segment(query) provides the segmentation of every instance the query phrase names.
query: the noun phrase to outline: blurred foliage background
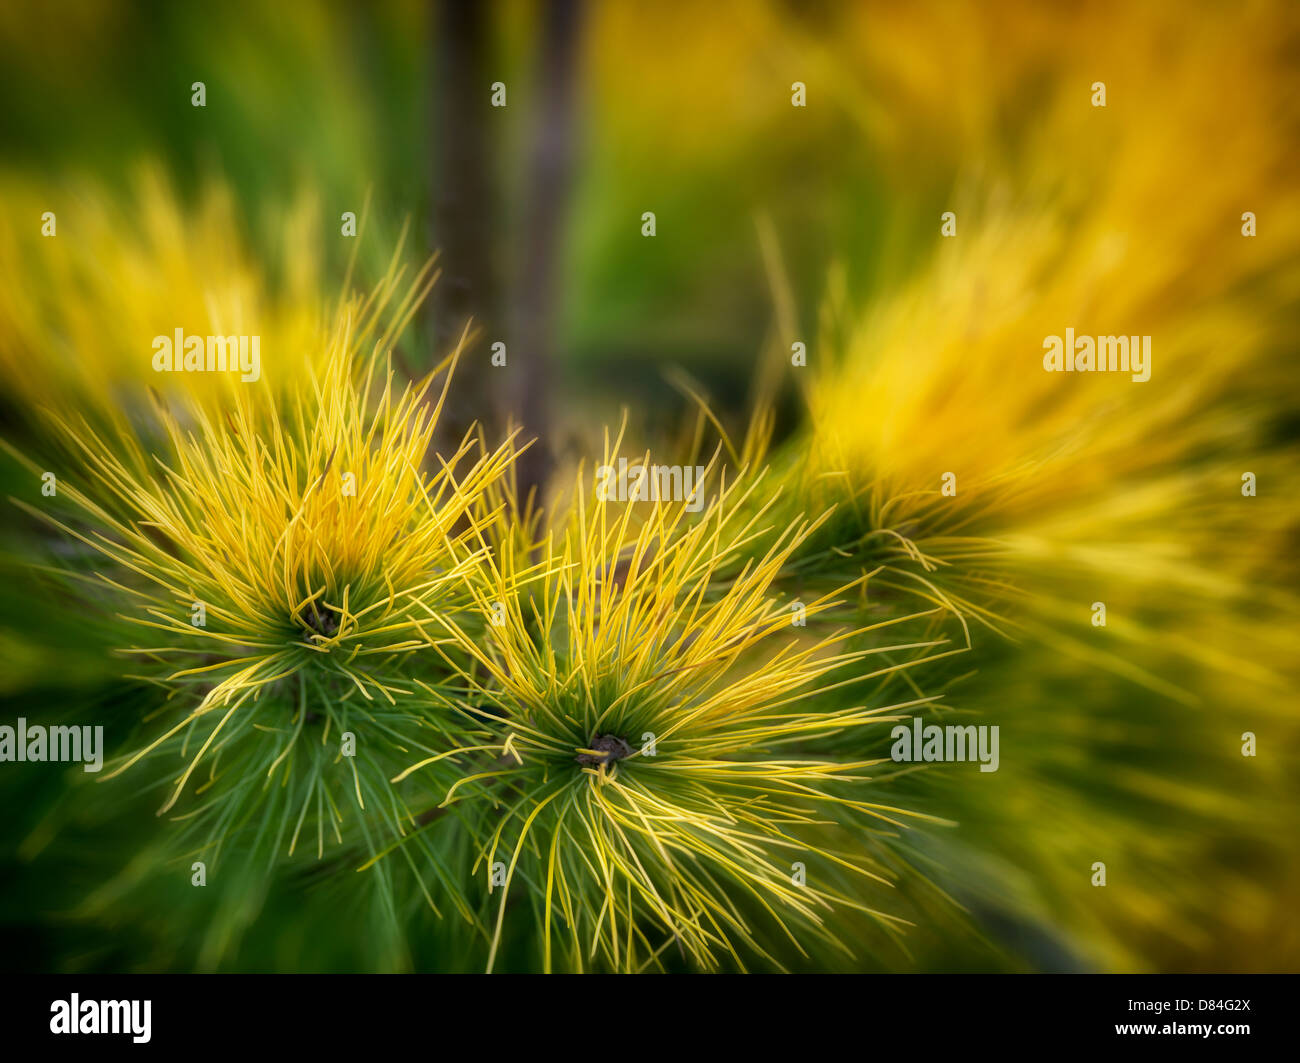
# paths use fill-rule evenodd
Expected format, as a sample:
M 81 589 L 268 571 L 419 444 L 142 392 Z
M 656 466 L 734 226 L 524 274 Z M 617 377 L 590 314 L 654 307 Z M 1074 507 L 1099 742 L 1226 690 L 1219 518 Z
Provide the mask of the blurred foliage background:
M 38 456 L 46 444 L 34 408 L 62 404 L 110 419 L 137 402 L 153 333 L 239 316 L 284 347 L 312 346 L 318 316 L 350 271 L 377 282 L 394 257 L 414 268 L 437 250 L 442 277 L 396 353 L 411 373 L 436 364 L 471 319 L 476 330 L 452 400 L 452 421 L 540 435 L 523 480 L 545 492 L 564 469 L 599 458 L 603 428 L 627 416 L 632 445 L 680 455 L 770 423 L 759 447 L 793 506 L 871 510 L 879 492 L 935 491 L 942 471 L 960 470 L 964 532 L 1000 546 L 967 591 L 999 631 L 977 624 L 952 704 L 1003 728 L 1002 770 L 992 776 L 942 767 L 914 797 L 958 826 L 920 842 L 938 890 L 905 898 L 915 923 L 904 943 L 859 957 L 860 969 L 1295 970 L 1300 964 L 1300 719 L 1296 712 L 1298 414 L 1294 367 L 1300 315 L 1300 14 L 1288 2 L 1055 4 L 503 3 L 49 4 L 0 9 L 0 357 L 4 438 Z M 310 908 L 288 887 L 223 920 L 177 874 L 154 876 L 152 796 L 118 787 L 110 818 L 52 766 L 5 765 L 0 928 L 5 966 L 36 970 L 458 968 L 460 943 L 412 916 L 407 955 L 376 954 L 322 889 Z M 12 509 L 0 590 L 1 720 L 36 715 L 130 727 L 111 712 L 124 689 L 105 620 L 50 591 L 32 561 L 59 548 Z M 1041 338 L 1065 330 L 1154 335 L 1152 382 L 1044 375 Z M 1101 650 L 1088 620 L 1093 600 L 1107 600 L 1115 637 Z M 30 495 L 29 473 L 4 457 L 4 494 Z M 339 235 L 344 210 L 364 218 L 358 241 Z M 697 436 L 696 391 L 719 419 Z M 1243 471 L 1259 474 L 1259 498 L 1240 497 Z M 40 236 L 42 211 L 58 213 L 58 239 Z M 489 365 L 496 340 L 509 348 L 509 372 Z M 1240 757 L 1244 730 L 1259 734 L 1259 757 Z M 1090 886 L 1092 861 L 1107 862 L 1110 885 Z M 940 237 L 940 214 L 956 212 L 957 237 Z M 1241 212 L 1258 214 L 1258 236 L 1241 236 Z M 794 341 L 807 343 L 808 366 L 789 365 Z M 1091 107 L 1092 82 L 1106 82 L 1107 107 Z M 918 506 L 905 520 L 924 531 L 932 512 Z M 793 82 L 806 84 L 807 107 L 791 107 Z M 655 238 L 641 236 L 642 212 L 656 213 Z M 206 107 L 191 106 L 194 81 L 206 84 Z M 499 80 L 509 105 L 489 105 Z

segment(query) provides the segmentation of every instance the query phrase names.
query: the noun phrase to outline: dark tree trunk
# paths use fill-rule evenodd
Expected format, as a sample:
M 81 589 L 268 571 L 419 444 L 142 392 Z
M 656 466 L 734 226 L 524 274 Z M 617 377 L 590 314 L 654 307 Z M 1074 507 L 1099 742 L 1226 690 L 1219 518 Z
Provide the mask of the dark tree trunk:
M 518 494 L 521 505 L 535 489 L 540 499 L 552 461 L 548 447 L 549 405 L 556 313 L 561 296 L 560 279 L 563 222 L 568 199 L 575 135 L 575 97 L 579 51 L 580 0 L 555 0 L 543 6 L 541 52 L 532 108 L 533 141 L 530 148 L 521 232 L 515 245 L 518 253 L 512 296 L 511 335 L 503 395 L 505 413 L 524 429 L 524 438 L 540 437 L 521 458 L 518 470 Z
M 453 350 L 467 322 L 472 320 L 478 337 L 462 356 L 444 416 L 447 438 L 458 440 L 473 421 L 486 419 L 491 411 L 486 397 L 491 383 L 487 349 L 501 316 L 494 256 L 497 208 L 492 146 L 497 133 L 490 97 L 488 4 L 457 0 L 440 0 L 432 27 L 436 60 L 432 84 L 432 246 L 438 249 L 442 275 L 432 291 L 428 305 L 434 348 L 429 362 L 434 365 Z M 488 424 L 490 435 L 499 427 Z

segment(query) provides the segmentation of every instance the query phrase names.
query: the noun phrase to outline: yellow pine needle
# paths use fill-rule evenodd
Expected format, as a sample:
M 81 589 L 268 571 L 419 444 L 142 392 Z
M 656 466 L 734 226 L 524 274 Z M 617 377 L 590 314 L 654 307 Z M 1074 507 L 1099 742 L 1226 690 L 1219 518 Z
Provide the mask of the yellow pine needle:
M 395 660 L 423 650 L 436 660 L 452 631 L 464 639 L 455 617 L 484 598 L 468 591 L 479 575 L 484 533 L 515 452 L 513 437 L 491 451 L 471 434 L 448 452 L 434 454 L 434 433 L 460 348 L 421 381 L 400 384 L 388 361 L 389 328 L 371 350 L 358 349 L 395 296 L 395 271 L 371 298 L 342 300 L 327 349 L 282 391 L 253 383 L 234 390 L 220 413 L 195 398 L 156 403 L 156 441 L 142 441 L 134 427 L 50 414 L 66 448 L 58 495 L 76 508 L 71 518 L 23 506 L 97 552 L 108 562 L 98 581 L 124 607 L 119 614 L 154 634 L 150 643 L 121 649 L 173 666 L 151 677 L 176 689 L 197 689 L 198 706 L 104 776 L 115 777 L 184 733 L 201 738 L 180 775 L 161 812 L 171 809 L 201 763 L 216 752 L 226 724 L 271 686 L 304 675 L 311 683 L 334 677 L 333 695 L 341 706 L 348 695 L 393 704 L 407 692 L 387 674 Z M 426 267 L 397 304 L 397 320 L 407 319 L 432 280 Z M 194 725 L 220 706 L 220 721 L 199 736 Z M 351 766 L 358 808 L 366 806 L 354 761 Z M 289 746 L 270 762 L 268 775 L 285 766 Z M 206 623 L 191 622 L 200 607 Z
M 494 965 L 506 920 L 506 896 L 522 862 L 539 889 L 543 962 L 548 971 L 555 961 L 552 919 L 561 918 L 575 936 L 565 955 L 575 970 L 591 962 L 631 971 L 661 954 L 664 934 L 704 969 L 770 955 L 732 895 L 742 898 L 801 949 L 795 928 L 825 934 L 824 911 L 862 905 L 826 886 L 794 884 L 778 862 L 783 851 L 853 870 L 882 885 L 889 879 L 793 834 L 849 813 L 902 829 L 916 814 L 869 799 L 871 780 L 857 773 L 880 761 L 862 756 L 800 758 L 797 744 L 885 723 L 921 702 L 831 711 L 808 703 L 819 687 L 872 680 L 947 654 L 940 639 L 846 650 L 845 643 L 877 636 L 904 616 L 862 628 L 803 638 L 773 586 L 791 556 L 821 522 L 802 519 L 779 531 L 766 550 L 736 572 L 723 566 L 767 531 L 762 522 L 771 503 L 750 506 L 760 476 L 720 484 L 703 512 L 691 513 L 680 500 L 617 505 L 592 498 L 579 472 L 569 519 L 559 535 L 525 545 L 507 526 L 483 528 L 498 548 L 481 557 L 487 577 L 469 588 L 485 615 L 502 606 L 480 639 L 446 624 L 450 639 L 480 667 L 470 684 L 474 700 L 505 725 L 507 733 L 488 748 L 498 765 L 457 779 L 447 789 L 443 805 L 482 802 L 502 809 L 496 829 L 479 846 L 480 862 L 493 866 L 500 845 L 510 851 L 487 967 Z M 842 604 L 834 594 L 808 602 L 804 615 L 818 618 Z M 909 659 L 878 668 L 853 668 L 889 649 Z M 482 741 L 450 752 L 482 755 Z M 404 778 L 437 758 L 427 758 L 401 773 Z

